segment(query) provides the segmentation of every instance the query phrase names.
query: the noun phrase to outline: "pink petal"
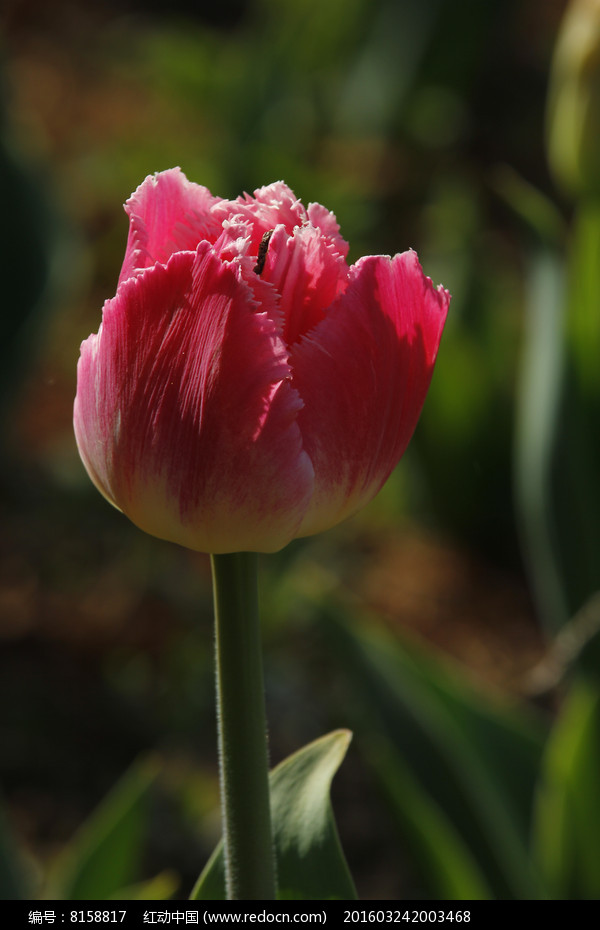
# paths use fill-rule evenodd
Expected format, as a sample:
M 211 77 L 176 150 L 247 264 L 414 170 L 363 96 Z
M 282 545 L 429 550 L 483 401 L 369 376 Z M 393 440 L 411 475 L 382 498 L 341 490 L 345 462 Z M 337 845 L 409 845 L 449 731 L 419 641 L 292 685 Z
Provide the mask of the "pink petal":
M 284 226 L 277 226 L 269 242 L 266 261 L 261 277 L 273 284 L 281 296 L 281 310 L 285 318 L 284 337 L 287 344 L 291 345 L 323 319 L 326 310 L 347 286 L 348 268 L 342 256 L 334 248 L 330 240 L 324 237 L 319 230 L 311 226 L 296 228 L 292 236 L 288 235 Z
M 119 279 L 119 283 L 158 262 L 165 263 L 174 252 L 195 250 L 201 240 L 214 241 L 221 232 L 221 222 L 211 214 L 211 207 L 220 202 L 221 198 L 215 197 L 204 187 L 189 181 L 178 167 L 147 177 L 125 204 L 125 209 L 130 219 L 129 233 L 125 256 Z
M 252 249 L 255 255 L 264 233 L 282 224 L 290 235 L 296 226 L 300 226 L 307 221 L 307 211 L 287 185 L 280 181 L 256 190 L 253 196 L 245 194 L 232 201 L 222 201 L 213 208 L 213 214 L 222 220 L 234 217 L 250 221 L 252 228 Z
M 206 242 L 196 252 L 175 253 L 166 266 L 158 265 L 122 283 L 115 298 L 105 304 L 101 331 L 84 342 L 78 369 L 78 391 L 75 404 L 75 431 L 81 455 L 96 485 L 140 527 L 151 534 L 206 552 L 275 551 L 296 535 L 313 489 L 313 470 L 302 444 L 297 418 L 302 402 L 290 382 L 287 355 L 275 318 L 276 295 L 268 284 L 255 277 L 262 304 L 259 308 L 253 290 L 240 278 L 238 265 L 222 263 Z
M 293 381 L 305 404 L 298 417 L 305 448 L 315 468 L 315 493 L 298 535 L 309 535 L 328 528 L 356 511 L 377 493 L 403 454 L 415 428 L 429 385 L 450 298 L 442 288 L 436 289 L 424 274 L 413 251 L 393 257 L 373 256 L 364 258 L 351 268 L 348 289 L 336 301 L 320 324 L 291 348 Z
M 340 233 L 339 225 L 334 214 L 318 203 L 309 203 L 308 210 L 308 218 L 310 223 L 321 231 L 332 243 L 340 255 L 345 258 L 349 250 L 349 245 L 343 238 Z

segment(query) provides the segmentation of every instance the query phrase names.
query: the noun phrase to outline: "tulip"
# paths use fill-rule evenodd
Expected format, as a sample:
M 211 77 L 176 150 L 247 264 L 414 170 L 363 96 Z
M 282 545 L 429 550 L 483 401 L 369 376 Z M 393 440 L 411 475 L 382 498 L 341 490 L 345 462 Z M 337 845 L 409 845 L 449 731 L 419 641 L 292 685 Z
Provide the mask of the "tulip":
M 276 894 L 276 873 L 271 828 L 265 710 L 256 577 L 256 552 L 278 551 L 292 539 L 325 530 L 354 513 L 377 493 L 405 450 L 417 422 L 431 378 L 450 297 L 423 274 L 415 253 L 367 257 L 348 267 L 347 249 L 334 216 L 319 204 L 302 205 L 281 181 L 229 202 L 190 182 L 178 168 L 147 178 L 126 204 L 131 226 L 115 298 L 106 302 L 99 332 L 82 343 L 74 415 L 76 442 L 88 473 L 103 495 L 146 532 L 211 554 L 213 572 L 219 753 L 227 897 L 270 901 Z
M 357 511 L 379 491 L 404 452 L 418 420 L 431 379 L 450 296 L 423 274 L 415 252 L 361 258 L 351 267 L 345 262 L 348 249 L 333 214 L 314 202 L 305 207 L 281 181 L 229 201 L 215 196 L 175 168 L 147 178 L 125 204 L 131 226 L 116 295 L 105 303 L 100 330 L 82 343 L 74 415 L 77 448 L 92 480 L 105 497 L 144 531 L 201 552 L 220 553 L 277 551 L 293 539 L 326 530 Z

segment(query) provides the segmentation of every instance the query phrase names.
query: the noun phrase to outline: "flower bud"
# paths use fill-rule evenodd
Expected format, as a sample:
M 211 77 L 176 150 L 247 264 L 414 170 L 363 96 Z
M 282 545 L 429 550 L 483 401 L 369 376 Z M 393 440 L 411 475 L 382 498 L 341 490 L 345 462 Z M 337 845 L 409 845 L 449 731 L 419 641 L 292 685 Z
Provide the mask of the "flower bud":
M 451 296 L 424 276 L 415 253 L 364 257 L 349 268 L 345 259 L 348 249 L 332 213 L 314 202 L 305 208 L 284 183 L 275 183 L 232 201 L 222 200 L 174 169 L 146 179 L 125 205 L 130 218 L 129 236 L 116 296 L 105 303 L 100 331 L 82 343 L 74 412 L 75 436 L 84 465 L 99 490 L 141 528 L 154 535 L 203 552 L 276 551 L 296 537 L 323 531 L 354 513 L 377 493 L 403 454 L 417 422 L 430 381 Z

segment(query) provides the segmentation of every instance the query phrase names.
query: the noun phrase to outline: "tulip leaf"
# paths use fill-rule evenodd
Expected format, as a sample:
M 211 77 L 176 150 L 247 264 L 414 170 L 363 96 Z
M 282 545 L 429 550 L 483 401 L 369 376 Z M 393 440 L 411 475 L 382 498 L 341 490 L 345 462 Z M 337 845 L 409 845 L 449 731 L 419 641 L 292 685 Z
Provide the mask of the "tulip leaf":
M 366 747 L 366 759 L 383 785 L 401 829 L 416 836 L 412 793 L 392 789 L 389 762 L 383 767 L 381 745 L 387 746 L 387 755 L 403 762 L 395 767 L 399 786 L 405 783 L 409 771 L 412 782 L 429 801 L 429 808 L 443 813 L 485 877 L 494 897 L 535 898 L 539 893 L 539 880 L 529 855 L 529 830 L 536 778 L 545 732 L 538 720 L 522 711 L 518 716 L 486 699 L 484 694 L 469 688 L 443 664 L 384 634 L 349 626 L 336 609 L 326 608 L 320 618 L 349 683 L 346 711 L 352 714 L 359 744 Z M 423 835 L 415 849 L 415 859 L 423 864 L 422 877 L 432 897 L 444 897 L 448 892 L 445 881 L 442 887 L 432 885 L 439 871 L 433 858 L 427 866 L 423 856 L 431 846 Z
M 600 695 L 595 684 L 582 677 L 574 681 L 548 742 L 541 776 L 533 834 L 533 845 L 538 855 L 551 897 L 562 899 L 598 899 L 600 895 Z
M 277 865 L 279 899 L 299 900 L 356 899 L 356 892 L 340 844 L 333 816 L 329 794 L 331 782 L 345 755 L 352 735 L 348 730 L 338 730 L 320 738 L 304 747 L 279 764 L 270 774 L 272 823 Z M 191 900 L 225 900 L 225 890 L 223 850 L 220 842 L 191 893 Z
M 79 900 L 104 900 L 122 895 L 122 891 L 137 880 L 142 843 L 147 822 L 150 794 L 157 775 L 157 767 L 153 760 L 145 758 L 128 771 L 83 825 L 56 862 L 49 876 L 47 895 L 56 899 Z

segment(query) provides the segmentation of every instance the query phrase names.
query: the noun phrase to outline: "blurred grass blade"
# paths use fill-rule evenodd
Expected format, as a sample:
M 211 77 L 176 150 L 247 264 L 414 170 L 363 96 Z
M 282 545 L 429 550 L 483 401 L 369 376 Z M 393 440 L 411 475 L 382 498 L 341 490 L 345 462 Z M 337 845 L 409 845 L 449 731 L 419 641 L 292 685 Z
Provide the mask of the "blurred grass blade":
M 58 860 L 49 877 L 46 897 L 70 900 L 105 900 L 116 896 L 138 879 L 143 840 L 147 824 L 150 793 L 157 776 L 157 766 L 154 760 L 145 758 L 130 769 L 83 825 Z
M 582 607 L 568 623 L 564 625 L 552 642 L 541 662 L 530 673 L 529 678 L 533 694 L 540 695 L 558 690 L 575 675 L 582 675 L 600 686 L 600 591 L 597 591 Z
M 585 397 L 600 406 L 600 368 L 598 361 L 600 350 L 600 315 L 598 311 L 598 295 L 600 291 L 600 206 L 596 200 L 580 206 L 575 217 L 573 241 L 570 251 L 568 340 L 573 356 L 576 373 Z
M 600 895 L 600 695 L 596 685 L 580 677 L 573 685 L 549 740 L 540 782 L 533 837 L 534 848 L 538 855 L 551 897 L 559 899 L 598 899 Z
M 566 228 L 561 212 L 552 200 L 541 190 L 519 174 L 510 164 L 498 164 L 493 171 L 491 177 L 492 186 L 523 222 L 528 230 L 532 232 L 538 241 L 552 248 L 561 248 L 565 238 Z
M 569 591 L 571 616 L 600 588 L 600 575 L 598 555 L 600 548 L 600 433 L 597 428 L 600 421 L 600 322 L 599 303 L 600 273 L 600 207 L 597 201 L 583 203 L 577 211 L 569 257 L 568 296 L 568 312 L 566 316 L 566 332 L 568 351 L 567 381 L 557 463 L 557 502 L 559 537 Z
M 433 33 L 438 17 L 439 0 L 424 3 L 420 0 L 405 0 L 401 5 L 391 0 L 383 0 L 370 8 L 370 14 L 363 24 L 364 36 L 363 47 L 353 63 L 334 118 L 336 131 L 343 133 L 366 133 L 373 136 L 386 135 L 398 117 Z
M 136 900 L 156 901 L 163 900 L 170 900 L 176 893 L 180 885 L 180 877 L 174 872 L 165 870 L 152 878 L 121 889 L 113 896 L 114 899 L 131 901 Z
M 270 775 L 272 821 L 277 863 L 279 899 L 299 900 L 356 899 L 356 893 L 338 838 L 329 796 L 331 782 L 345 755 L 351 738 L 351 733 L 346 730 L 337 730 L 304 747 L 278 765 Z M 225 891 L 222 846 L 220 842 L 191 893 L 191 900 L 225 900 Z
M 529 290 L 526 307 L 526 320 L 521 378 L 518 392 L 515 449 L 515 477 L 516 499 L 525 559 L 541 616 L 550 631 L 555 632 L 568 620 L 569 613 L 562 560 L 560 555 L 555 504 L 553 497 L 552 479 L 564 382 L 564 323 L 565 287 L 563 262 L 557 255 L 547 249 L 532 259 L 529 277 Z
M 494 896 L 476 859 L 444 812 L 420 785 L 411 768 L 389 742 L 373 738 L 368 740 L 370 758 L 374 760 L 379 782 L 385 797 L 398 822 L 399 828 L 410 844 L 411 857 L 417 863 L 421 874 L 426 875 L 428 886 L 435 891 L 434 897 L 447 900 L 488 900 Z
M 517 505 L 520 518 L 524 550 L 541 616 L 551 632 L 556 633 L 599 587 L 598 554 L 600 547 L 600 486 L 597 478 L 600 465 L 600 439 L 596 426 L 600 417 L 600 367 L 597 362 L 600 349 L 600 315 L 598 311 L 598 290 L 600 286 L 600 210 L 596 204 L 586 204 L 578 210 L 569 258 L 567 288 L 563 258 L 547 250 L 532 258 L 531 263 L 522 374 L 518 403 L 515 460 Z
M 496 707 L 481 694 L 470 690 L 442 665 L 384 635 L 349 626 L 337 610 L 328 608 L 322 615 L 325 628 L 348 682 L 348 709 L 356 714 L 356 729 L 368 742 L 374 737 L 388 742 L 390 752 L 403 760 L 415 782 L 433 805 L 444 813 L 479 866 L 495 897 L 535 898 L 540 890 L 529 852 L 529 827 L 535 779 L 543 742 L 543 728 L 524 714 L 517 715 Z M 410 824 L 413 818 L 409 796 L 399 790 L 388 794 L 395 799 L 396 816 Z M 444 896 L 442 888 L 429 889 L 433 896 Z M 388 774 L 378 770 L 379 777 L 388 780 Z M 378 754 L 371 761 L 378 769 Z

